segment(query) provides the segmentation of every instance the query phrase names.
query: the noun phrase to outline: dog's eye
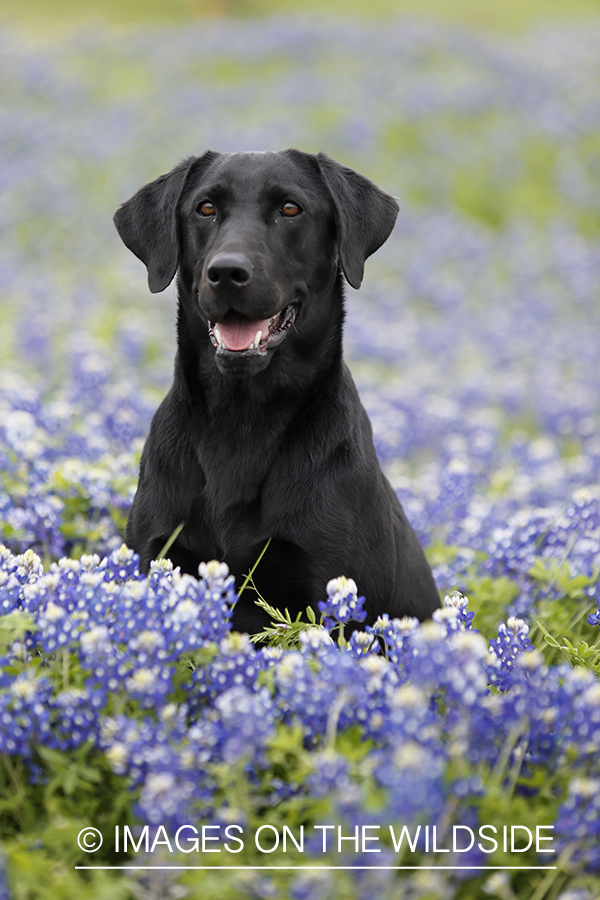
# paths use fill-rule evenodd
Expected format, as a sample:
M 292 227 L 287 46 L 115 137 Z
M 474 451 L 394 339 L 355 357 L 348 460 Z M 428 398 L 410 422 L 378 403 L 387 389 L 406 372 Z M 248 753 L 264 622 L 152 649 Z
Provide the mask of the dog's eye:
M 293 201 L 286 201 L 281 208 L 281 212 L 284 216 L 289 217 L 293 217 L 299 215 L 302 211 L 301 207 Z
M 198 204 L 197 208 L 197 212 L 201 215 L 207 217 L 214 216 L 216 213 L 216 209 L 213 203 L 209 200 L 205 200 Z

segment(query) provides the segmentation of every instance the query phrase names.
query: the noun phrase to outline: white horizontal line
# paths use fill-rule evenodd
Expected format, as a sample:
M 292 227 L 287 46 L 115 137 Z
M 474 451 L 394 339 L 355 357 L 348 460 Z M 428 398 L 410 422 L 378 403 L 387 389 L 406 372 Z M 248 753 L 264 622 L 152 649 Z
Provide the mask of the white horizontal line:
M 153 869 L 166 870 L 276 870 L 390 870 L 523 870 L 556 870 L 558 866 L 329 866 L 311 865 L 289 866 L 278 865 L 248 866 L 165 866 L 156 865 L 146 866 L 123 865 L 121 866 L 75 866 L 75 870 L 149 870 Z

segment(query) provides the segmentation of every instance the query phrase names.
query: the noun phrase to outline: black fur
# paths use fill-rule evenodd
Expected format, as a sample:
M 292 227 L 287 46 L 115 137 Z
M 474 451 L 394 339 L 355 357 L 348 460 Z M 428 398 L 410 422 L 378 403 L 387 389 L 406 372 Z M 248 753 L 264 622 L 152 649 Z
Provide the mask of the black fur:
M 146 264 L 150 291 L 163 291 L 178 271 L 178 344 L 173 385 L 154 416 L 141 461 L 139 484 L 127 524 L 126 541 L 139 553 L 145 570 L 181 521 L 186 523 L 168 555 L 181 570 L 196 575 L 200 561 L 225 559 L 239 584 L 270 537 L 272 541 L 255 574 L 256 588 L 273 605 L 296 613 L 324 598 L 327 581 L 342 574 L 354 579 L 365 598 L 369 623 L 382 613 L 428 617 L 440 603 L 428 563 L 391 487 L 379 468 L 370 423 L 341 354 L 344 308 L 342 272 L 355 289 L 361 285 L 365 260 L 388 238 L 397 217 L 397 202 L 361 175 L 325 156 L 289 150 L 283 152 L 223 154 L 212 152 L 188 160 L 143 188 L 116 211 L 115 224 L 124 243 Z M 269 320 L 286 307 L 296 321 L 268 345 L 243 350 L 213 346 L 208 323 Z M 255 605 L 253 591 L 246 591 L 234 609 L 233 628 L 256 633 L 267 620 Z M 297 204 L 297 215 L 284 216 L 285 202 Z

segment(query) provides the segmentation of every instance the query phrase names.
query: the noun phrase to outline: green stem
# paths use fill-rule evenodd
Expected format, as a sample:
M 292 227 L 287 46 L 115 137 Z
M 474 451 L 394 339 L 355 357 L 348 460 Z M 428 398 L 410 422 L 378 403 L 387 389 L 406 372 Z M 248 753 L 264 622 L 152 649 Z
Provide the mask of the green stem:
M 326 726 L 325 741 L 325 747 L 334 751 L 335 745 L 339 718 L 342 710 L 350 698 L 348 692 L 342 691 L 332 703 L 328 713 Z
M 65 648 L 62 652 L 62 674 L 63 690 L 67 690 L 69 681 L 69 651 Z
M 593 613 L 595 606 L 595 600 L 594 603 L 590 605 L 586 605 L 581 608 L 571 619 L 567 628 L 569 632 L 579 623 L 581 619 L 589 615 L 591 610 Z
M 185 525 L 185 521 L 182 521 L 175 529 L 166 542 L 162 548 L 156 559 L 160 560 L 164 558 L 179 535 L 183 529 Z
M 259 556 L 255 562 L 252 568 L 244 580 L 241 586 L 239 591 L 237 593 L 238 599 L 252 578 L 253 574 L 261 560 L 267 549 L 271 541 L 271 538 L 269 538 L 266 543 Z
M 508 774 L 507 784 L 505 789 L 507 797 L 511 799 L 514 793 L 521 771 L 525 755 L 527 744 L 521 745 L 518 740 L 514 747 L 514 751 L 515 759 L 511 770 Z
M 7 754 L 3 753 L 0 758 L 1 758 L 3 764 L 11 785 L 15 794 L 17 794 L 20 788 L 19 780 L 13 766 L 10 758 Z
M 567 846 L 557 861 L 556 869 L 550 871 L 540 883 L 530 900 L 542 900 L 547 894 L 555 881 L 561 872 L 567 865 L 574 851 L 576 845 L 572 844 Z
M 502 748 L 491 775 L 490 781 L 499 788 L 501 788 L 512 751 L 514 750 L 523 735 L 527 733 L 528 722 L 524 719 L 518 722 L 509 733 Z

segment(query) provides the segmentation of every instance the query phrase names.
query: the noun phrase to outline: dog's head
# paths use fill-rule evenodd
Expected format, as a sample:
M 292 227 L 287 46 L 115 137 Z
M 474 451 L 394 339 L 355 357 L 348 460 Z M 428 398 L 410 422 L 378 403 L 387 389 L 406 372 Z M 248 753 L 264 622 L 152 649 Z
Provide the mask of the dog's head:
M 159 292 L 167 288 L 179 268 L 180 280 L 206 324 L 218 368 L 226 374 L 247 375 L 264 369 L 296 320 L 308 329 L 319 327 L 319 302 L 326 290 L 330 292 L 340 266 L 348 282 L 356 289 L 361 285 L 365 260 L 383 244 L 393 228 L 398 211 L 397 202 L 364 177 L 322 154 L 313 155 L 294 150 L 280 152 L 208 153 L 188 160 L 144 187 L 118 209 L 114 221 L 124 243 L 147 266 L 150 291 Z

